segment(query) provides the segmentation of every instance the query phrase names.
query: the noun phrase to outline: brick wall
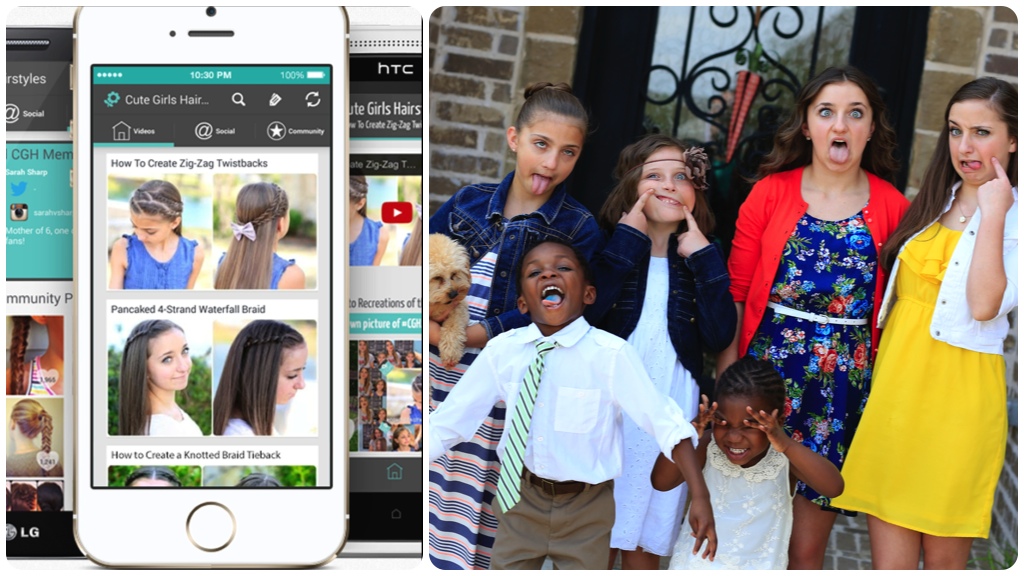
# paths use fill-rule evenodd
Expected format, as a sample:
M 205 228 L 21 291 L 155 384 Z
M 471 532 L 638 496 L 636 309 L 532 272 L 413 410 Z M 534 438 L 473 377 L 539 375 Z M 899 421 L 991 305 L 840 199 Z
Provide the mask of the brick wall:
M 907 194 L 911 198 L 915 195 L 936 144 L 948 99 L 962 84 L 981 76 L 994 76 L 1018 86 L 1018 22 L 1013 10 L 1003 7 L 933 7 L 931 12 L 921 93 L 917 114 L 915 135 Z M 1000 478 L 994 505 L 990 541 L 994 551 L 1017 547 L 1018 521 L 1017 509 L 1018 485 L 1017 465 L 1018 433 L 1015 414 L 1018 394 L 1018 365 L 1017 334 L 1018 314 L 1016 310 L 1011 314 L 1011 329 L 1006 341 L 1004 353 L 1007 367 L 1007 396 L 1011 404 L 1010 424 L 1003 470 Z
M 538 81 L 571 83 L 582 11 L 579 7 L 447 7 L 436 9 L 429 21 L 429 52 L 430 74 L 429 189 L 431 210 L 435 209 L 461 187 L 472 182 L 496 182 L 514 168 L 515 159 L 508 150 L 505 138 L 506 129 L 514 122 L 525 86 Z

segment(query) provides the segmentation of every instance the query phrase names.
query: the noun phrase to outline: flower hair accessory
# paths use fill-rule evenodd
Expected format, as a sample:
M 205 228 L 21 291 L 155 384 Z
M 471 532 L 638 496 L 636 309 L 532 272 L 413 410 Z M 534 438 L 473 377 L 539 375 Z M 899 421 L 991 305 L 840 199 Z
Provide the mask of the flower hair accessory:
M 243 225 L 240 225 L 234 222 L 231 222 L 231 228 L 234 234 L 235 240 L 240 240 L 243 235 L 251 241 L 255 241 L 256 237 L 255 229 L 250 221 Z

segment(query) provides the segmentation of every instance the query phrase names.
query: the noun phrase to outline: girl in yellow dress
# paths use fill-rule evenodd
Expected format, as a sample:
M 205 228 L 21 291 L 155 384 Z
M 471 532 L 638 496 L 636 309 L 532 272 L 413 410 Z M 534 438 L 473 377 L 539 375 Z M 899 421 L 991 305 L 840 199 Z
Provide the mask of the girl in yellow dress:
M 973 538 L 988 536 L 994 495 L 1004 456 L 1007 430 L 1006 371 L 1001 351 L 1009 326 L 1006 316 L 1017 304 L 1018 223 L 1017 218 L 1017 90 L 1005 81 L 983 77 L 961 87 L 948 103 L 944 128 L 918 194 L 902 222 L 883 248 L 882 264 L 892 270 L 878 321 L 887 325 L 876 361 L 871 395 L 843 471 L 847 489 L 832 505 L 867 513 L 874 569 L 916 569 L 923 549 L 925 569 L 965 569 Z M 969 422 L 970 433 L 957 423 Z

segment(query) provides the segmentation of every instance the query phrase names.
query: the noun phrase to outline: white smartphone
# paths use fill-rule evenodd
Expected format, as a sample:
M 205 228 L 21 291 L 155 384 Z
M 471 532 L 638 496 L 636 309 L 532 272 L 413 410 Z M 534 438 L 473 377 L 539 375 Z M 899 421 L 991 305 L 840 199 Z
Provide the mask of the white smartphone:
M 89 7 L 80 9 L 75 22 L 74 100 L 77 405 L 76 538 L 88 557 L 101 565 L 124 567 L 297 567 L 324 564 L 338 555 L 347 534 L 347 393 L 347 251 L 348 18 L 343 8 L 219 7 Z

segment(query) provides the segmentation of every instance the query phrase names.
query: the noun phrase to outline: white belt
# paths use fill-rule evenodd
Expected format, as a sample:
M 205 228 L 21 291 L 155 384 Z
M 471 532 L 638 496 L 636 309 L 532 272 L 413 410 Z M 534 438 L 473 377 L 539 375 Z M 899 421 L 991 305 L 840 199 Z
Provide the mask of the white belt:
M 870 321 L 867 319 L 854 319 L 836 318 L 790 308 L 774 302 L 768 302 L 767 306 L 780 314 L 808 320 L 821 324 L 854 325 L 866 325 Z

